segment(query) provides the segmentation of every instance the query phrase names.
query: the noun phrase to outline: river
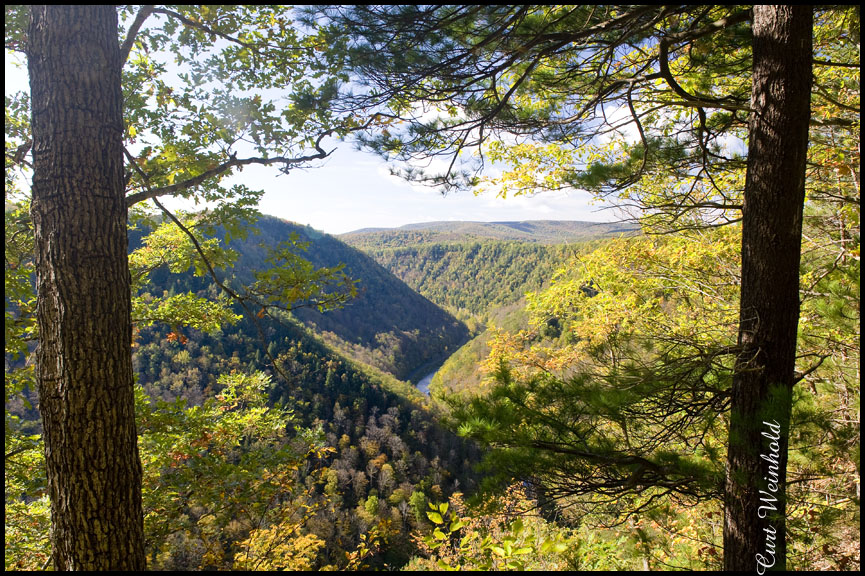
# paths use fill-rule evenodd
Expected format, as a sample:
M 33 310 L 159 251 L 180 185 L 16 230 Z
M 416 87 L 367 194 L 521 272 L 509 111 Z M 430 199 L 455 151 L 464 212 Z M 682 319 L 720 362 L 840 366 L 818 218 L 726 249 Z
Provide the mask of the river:
M 451 356 L 442 361 L 435 370 L 424 377 L 416 384 L 417 389 L 429 397 L 429 387 L 433 378 L 436 374 L 452 355 L 457 352 L 452 352 Z M 470 339 L 463 342 L 456 350 L 459 350 L 472 340 Z
M 429 387 L 431 382 L 433 378 L 437 372 L 437 370 L 426 376 L 420 380 L 416 386 L 420 391 L 429 396 Z

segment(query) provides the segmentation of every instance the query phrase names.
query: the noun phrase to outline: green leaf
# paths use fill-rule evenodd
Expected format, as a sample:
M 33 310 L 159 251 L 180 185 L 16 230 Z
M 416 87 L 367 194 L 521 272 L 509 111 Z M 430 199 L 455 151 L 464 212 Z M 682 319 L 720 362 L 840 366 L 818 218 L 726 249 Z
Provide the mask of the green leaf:
M 437 512 L 435 512 L 427 511 L 427 515 L 428 517 L 433 523 L 438 524 L 442 524 L 445 522 L 444 521 L 441 515 Z

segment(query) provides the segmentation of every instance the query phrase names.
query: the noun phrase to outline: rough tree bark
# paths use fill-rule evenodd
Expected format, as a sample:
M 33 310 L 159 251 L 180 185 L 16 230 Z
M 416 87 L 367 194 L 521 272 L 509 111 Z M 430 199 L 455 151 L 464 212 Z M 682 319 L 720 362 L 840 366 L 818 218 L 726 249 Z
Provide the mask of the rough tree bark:
M 31 209 L 35 229 L 38 330 L 37 373 L 40 411 L 42 416 L 49 493 L 51 502 L 53 559 L 56 570 L 139 570 L 145 568 L 141 495 L 141 469 L 134 416 L 133 375 L 131 360 L 130 280 L 127 256 L 127 211 L 124 195 L 121 73 L 116 12 L 114 6 L 33 6 L 27 43 L 31 87 L 34 172 Z
M 785 481 L 799 310 L 799 270 L 810 108 L 813 9 L 809 6 L 755 6 L 753 24 L 753 63 L 752 108 L 749 131 L 749 147 L 742 230 L 742 272 L 739 341 L 741 347 L 733 382 L 727 470 L 724 539 L 724 561 L 726 570 L 785 569 Z

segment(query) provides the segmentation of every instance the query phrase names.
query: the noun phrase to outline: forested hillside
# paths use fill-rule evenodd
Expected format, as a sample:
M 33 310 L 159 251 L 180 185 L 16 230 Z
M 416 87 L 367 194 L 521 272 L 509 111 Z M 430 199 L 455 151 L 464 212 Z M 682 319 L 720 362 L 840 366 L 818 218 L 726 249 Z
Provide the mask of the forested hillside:
M 241 283 L 253 281 L 253 270 L 268 269 L 268 249 L 288 240 L 294 235 L 305 248 L 297 253 L 318 268 L 344 266 L 342 272 L 356 281 L 357 295 L 339 309 L 323 314 L 313 306 L 301 307 L 294 311 L 295 316 L 310 327 L 330 344 L 356 360 L 370 365 L 403 380 L 421 377 L 426 369 L 439 363 L 468 339 L 468 330 L 464 324 L 416 292 L 366 255 L 329 235 L 275 218 L 264 216 L 255 223 L 255 233 L 243 240 L 234 239 L 227 246 L 237 253 L 237 265 L 231 269 L 231 275 Z M 154 281 L 164 283 L 175 292 L 183 290 L 179 283 L 190 281 L 180 278 L 168 278 L 166 269 L 154 276 Z
M 331 236 L 273 218 L 264 218 L 258 225 L 259 235 L 249 240 L 268 246 L 294 232 L 298 233 L 302 242 L 310 242 L 304 256 L 316 267 L 344 265 L 344 272 L 357 281 L 358 295 L 342 308 L 323 315 L 310 307 L 296 310 L 297 317 L 320 333 L 332 344 L 359 360 L 374 366 L 403 380 L 420 378 L 428 367 L 439 363 L 468 339 L 468 330 L 464 324 L 418 293 L 366 255 Z
M 366 249 L 367 253 L 381 265 L 425 297 L 463 317 L 471 315 L 481 317 L 492 307 L 509 304 L 521 298 L 526 291 L 540 288 L 570 251 L 567 247 L 486 241 L 487 242 L 435 243 L 399 248 Z
M 375 374 L 332 350 L 302 325 L 285 318 L 281 324 L 266 322 L 264 343 L 250 318 L 209 335 L 189 329 L 182 338 L 170 337 L 167 327 L 141 330 L 135 343 L 134 362 L 145 393 L 174 407 L 174 414 L 188 421 L 173 424 L 183 436 L 174 439 L 156 412 L 143 423 L 142 438 L 156 449 L 168 449 L 174 456 L 152 489 L 183 492 L 196 483 L 203 486 L 180 501 L 155 493 L 146 502 L 145 517 L 150 533 L 163 535 L 151 548 L 153 569 L 223 569 L 238 565 L 234 556 L 253 549 L 252 565 L 305 569 L 327 566 L 346 567 L 402 565 L 415 553 L 409 534 L 426 523 L 426 502 L 444 500 L 457 488 L 470 491 L 477 481 L 471 465 L 479 460 L 477 448 L 440 427 L 416 389 L 385 374 Z M 210 445 L 211 435 L 219 433 L 221 421 L 197 429 L 193 418 L 176 409 L 175 397 L 203 406 L 226 393 L 225 375 L 255 375 L 260 370 L 270 375 L 256 390 L 239 392 L 237 400 L 259 410 L 290 409 L 294 415 L 288 424 L 313 435 L 294 434 L 293 446 L 308 444 L 315 454 L 313 459 L 263 454 L 255 450 L 265 439 L 256 436 L 260 423 L 248 415 L 248 447 L 235 455 L 246 459 L 249 477 L 228 474 L 230 469 L 199 450 Z M 291 498 L 285 511 L 260 499 L 270 491 L 281 499 L 290 485 Z M 295 533 L 280 557 L 268 549 L 280 536 L 277 530 Z M 254 480 L 257 473 L 267 480 L 269 465 L 289 475 L 277 484 Z M 259 533 L 255 544 L 255 524 L 268 517 L 272 533 Z M 280 526 L 280 514 L 298 514 L 305 510 L 315 512 L 306 518 L 284 518 L 288 524 Z M 278 360 L 274 370 L 263 350 L 264 346 Z M 219 553 L 212 549 L 220 541 Z M 358 548 L 364 552 L 350 556 Z
M 415 290 L 439 305 L 463 317 L 482 318 L 493 308 L 514 303 L 527 292 L 541 288 L 561 264 L 578 252 L 588 249 L 586 243 L 600 239 L 631 235 L 637 232 L 633 225 L 617 223 L 596 223 L 564 221 L 486 222 L 438 222 L 410 225 L 401 228 L 363 230 L 341 235 L 341 239 L 365 252 Z
M 487 314 L 487 328 L 449 357 L 432 378 L 429 388 L 430 395 L 436 399 L 440 399 L 454 395 L 469 397 L 487 392 L 491 375 L 487 360 L 490 354 L 490 342 L 502 331 L 515 332 L 529 328 L 529 315 L 526 309 L 526 299 L 524 297 L 512 304 L 493 308 Z

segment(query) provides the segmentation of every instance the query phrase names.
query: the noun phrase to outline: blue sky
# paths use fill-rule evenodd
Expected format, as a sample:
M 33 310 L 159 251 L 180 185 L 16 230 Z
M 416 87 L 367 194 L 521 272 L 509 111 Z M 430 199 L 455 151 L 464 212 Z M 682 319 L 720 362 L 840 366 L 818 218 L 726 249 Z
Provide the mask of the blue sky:
M 396 227 L 411 223 L 435 221 L 466 221 L 563 220 L 608 221 L 616 219 L 613 213 L 590 204 L 591 195 L 579 191 L 542 193 L 532 197 L 496 198 L 493 194 L 475 195 L 470 192 L 454 193 L 444 196 L 437 190 L 407 182 L 390 174 L 386 162 L 373 154 L 359 151 L 349 142 L 333 141 L 325 144 L 327 149 L 337 148 L 329 159 L 318 167 L 283 175 L 274 167 L 248 167 L 234 177 L 236 181 L 266 192 L 259 208 L 264 213 L 313 227 L 331 234 L 338 234 L 367 227 Z M 26 68 L 13 66 L 7 54 L 5 69 L 6 95 L 27 88 Z M 178 201 L 168 201 L 169 207 L 193 209 L 192 205 L 185 206 Z
M 372 154 L 356 151 L 350 143 L 337 143 L 338 148 L 323 166 L 305 171 L 296 171 L 286 176 L 265 168 L 245 169 L 241 176 L 247 185 L 254 185 L 266 191 L 260 207 L 262 212 L 311 226 L 332 234 L 336 234 L 367 227 L 396 227 L 411 223 L 446 220 L 497 221 L 524 220 L 575 220 L 608 221 L 613 219 L 611 213 L 590 205 L 590 194 L 575 191 L 538 194 L 533 197 L 497 198 L 492 194 L 474 196 L 471 192 L 452 193 L 445 196 L 438 190 L 407 182 L 390 174 L 386 162 Z

